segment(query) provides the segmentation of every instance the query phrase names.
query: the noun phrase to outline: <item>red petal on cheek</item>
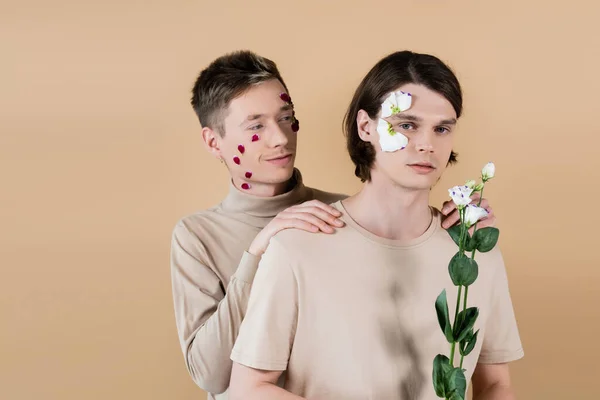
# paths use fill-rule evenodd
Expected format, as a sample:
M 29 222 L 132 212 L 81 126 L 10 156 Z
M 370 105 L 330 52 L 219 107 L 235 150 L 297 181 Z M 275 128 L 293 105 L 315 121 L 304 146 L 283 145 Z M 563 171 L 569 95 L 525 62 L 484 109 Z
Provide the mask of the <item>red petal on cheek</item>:
M 239 145 L 238 148 L 238 150 L 242 155 L 245 151 L 245 147 L 243 145 Z
M 234 163 L 238 165 L 240 165 L 241 162 L 239 157 L 235 156 L 233 158 Z
M 252 172 L 246 172 L 245 175 L 246 178 L 249 179 L 252 177 Z
M 252 142 L 255 142 L 259 140 L 259 136 L 256 134 L 255 133 L 252 137 Z
M 242 189 L 247 190 L 251 187 L 249 185 L 248 183 L 244 183 L 241 185 Z

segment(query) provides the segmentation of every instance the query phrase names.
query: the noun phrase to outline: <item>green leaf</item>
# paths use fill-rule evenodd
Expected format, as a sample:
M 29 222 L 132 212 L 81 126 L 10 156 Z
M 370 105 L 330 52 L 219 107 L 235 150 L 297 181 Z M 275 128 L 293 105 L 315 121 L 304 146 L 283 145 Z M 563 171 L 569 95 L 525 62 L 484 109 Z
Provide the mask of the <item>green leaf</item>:
M 469 343 L 473 336 L 473 329 L 470 329 L 468 333 L 465 338 L 461 341 L 459 343 L 459 352 L 461 356 L 466 356 L 465 351 Z
M 433 380 L 434 388 L 437 396 L 442 398 L 446 397 L 446 388 L 447 376 L 452 369 L 452 367 L 450 364 L 449 358 L 442 354 L 438 354 L 434 359 L 432 376 Z
M 452 328 L 450 321 L 449 315 L 449 311 L 447 303 L 446 291 L 445 288 L 437 298 L 435 304 L 436 311 L 438 319 L 441 329 L 449 343 L 452 343 L 453 339 Z
M 499 229 L 492 227 L 484 227 L 486 228 L 477 229 L 474 234 L 474 240 L 478 251 L 483 253 L 488 252 L 494 248 L 497 243 L 499 236 Z
M 454 225 L 447 229 L 447 231 L 455 243 L 456 245 L 460 247 L 461 225 Z
M 460 396 L 456 390 L 455 390 L 450 393 L 451 394 L 447 397 L 448 399 L 449 400 L 464 400 L 463 397 Z
M 460 368 L 453 368 L 446 376 L 446 391 L 450 394 L 452 392 L 451 399 L 457 398 L 464 399 L 466 392 L 466 379 L 463 370 Z M 455 397 L 458 395 L 460 397 Z
M 449 266 L 449 273 L 453 283 L 457 286 L 463 285 L 464 286 L 469 286 L 478 278 L 478 266 L 475 260 L 470 258 L 463 254 L 457 252 L 450 261 Z
M 472 330 L 473 327 L 479 314 L 479 311 L 477 307 L 470 307 L 465 310 L 463 310 L 458 314 L 454 334 L 455 341 L 459 342 L 463 341 Z
M 471 353 L 475 346 L 477 341 L 477 338 L 479 330 L 478 329 L 470 340 L 469 340 L 467 345 L 464 351 L 464 356 L 467 356 Z
M 470 236 L 470 235 L 467 231 L 464 249 L 468 252 L 472 252 L 476 247 L 477 243 L 475 238 Z

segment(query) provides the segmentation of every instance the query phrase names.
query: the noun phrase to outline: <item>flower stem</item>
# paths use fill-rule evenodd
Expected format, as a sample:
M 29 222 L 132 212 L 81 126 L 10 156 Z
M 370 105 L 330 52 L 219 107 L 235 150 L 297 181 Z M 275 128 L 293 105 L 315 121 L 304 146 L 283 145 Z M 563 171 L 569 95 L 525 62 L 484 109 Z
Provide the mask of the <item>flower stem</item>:
M 467 231 L 466 226 L 464 220 L 465 210 L 464 208 L 459 210 L 461 229 L 460 237 L 459 242 L 459 250 L 460 254 L 464 254 L 465 244 L 465 240 Z
M 466 310 L 467 306 L 468 291 L 469 287 L 467 286 L 465 286 L 464 299 L 463 307 L 463 311 Z M 461 354 L 460 363 L 460 368 L 462 368 L 464 357 L 465 356 Z
M 484 184 L 481 190 L 480 197 L 478 203 L 478 207 L 480 207 L 483 197 L 483 193 L 485 186 L 485 184 Z M 477 221 L 473 226 L 473 235 L 474 235 L 477 228 Z M 471 256 L 472 260 L 473 258 L 474 260 L 475 256 L 476 249 L 473 249 Z
M 458 289 L 458 293 L 456 305 L 454 318 L 452 331 L 454 334 L 457 324 L 458 314 L 459 312 L 461 299 L 462 289 L 463 285 L 459 285 Z M 457 344 L 454 340 L 454 338 L 451 346 L 450 361 L 450 365 L 454 366 L 454 357 L 456 345 Z

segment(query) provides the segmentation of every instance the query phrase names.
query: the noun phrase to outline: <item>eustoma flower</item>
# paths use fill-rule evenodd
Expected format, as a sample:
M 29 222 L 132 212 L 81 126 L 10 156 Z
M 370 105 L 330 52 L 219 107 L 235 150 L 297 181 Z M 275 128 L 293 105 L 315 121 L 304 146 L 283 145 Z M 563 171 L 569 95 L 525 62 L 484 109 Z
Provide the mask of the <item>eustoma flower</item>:
M 495 167 L 494 163 L 490 162 L 483 167 L 482 172 L 482 179 L 485 183 L 486 182 L 494 177 L 495 173 Z
M 433 386 L 437 396 L 449 400 L 464 400 L 466 396 L 466 379 L 463 367 L 464 358 L 474 350 L 477 340 L 479 331 L 475 327 L 479 314 L 479 308 L 474 306 L 467 307 L 469 287 L 476 282 L 479 272 L 479 267 L 475 259 L 476 252 L 484 253 L 492 250 L 498 241 L 499 229 L 492 227 L 477 229 L 477 222 L 488 215 L 487 211 L 480 206 L 485 183 L 495 175 L 495 167 L 493 163 L 488 163 L 482 170 L 482 182 L 478 184 L 474 181 L 470 180 L 464 185 L 454 187 L 449 190 L 449 194 L 459 211 L 461 223 L 448 229 L 448 233 L 458 247 L 458 251 L 451 259 L 448 266 L 448 270 L 453 284 L 457 287 L 457 300 L 452 321 L 448 305 L 445 287 L 435 301 L 435 309 L 442 332 L 446 340 L 450 345 L 450 355 L 438 354 L 433 361 Z M 481 192 L 478 205 L 471 204 L 472 200 L 470 196 L 474 192 Z M 457 349 L 460 356 L 458 362 L 454 361 Z M 469 232 L 470 228 L 474 229 L 471 237 Z
M 476 206 L 472 204 L 468 204 L 465 209 L 465 213 L 464 220 L 467 228 L 469 228 L 479 221 L 479 220 L 488 216 L 488 212 L 484 208 Z
M 382 151 L 389 152 L 393 152 L 404 149 L 408 143 L 408 138 L 401 133 L 395 131 L 391 123 L 383 119 L 407 110 L 412 106 L 412 94 L 401 91 L 397 91 L 391 93 L 382 104 L 381 117 L 378 121 L 377 130 L 379 134 L 379 141 Z
M 470 185 L 463 185 L 461 186 L 456 186 L 448 190 L 450 196 L 453 201 L 459 209 L 463 208 L 467 205 L 471 203 L 472 199 L 470 197 L 474 189 L 468 186 Z

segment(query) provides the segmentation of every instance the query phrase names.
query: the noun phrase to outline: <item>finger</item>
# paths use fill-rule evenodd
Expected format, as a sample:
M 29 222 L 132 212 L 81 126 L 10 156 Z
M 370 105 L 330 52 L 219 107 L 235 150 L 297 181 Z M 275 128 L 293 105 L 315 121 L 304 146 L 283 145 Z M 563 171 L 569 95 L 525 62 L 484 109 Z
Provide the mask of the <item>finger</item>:
M 460 215 L 457 209 L 453 210 L 451 214 L 447 216 L 445 220 L 443 221 L 442 226 L 445 229 L 447 229 L 454 225 L 459 221 L 460 221 Z
M 487 199 L 483 198 L 482 197 L 480 207 L 485 208 L 483 209 L 487 209 L 489 207 L 489 203 Z
M 442 206 L 442 210 L 441 210 L 443 215 L 447 215 L 457 207 L 453 201 L 445 201 Z
M 310 213 L 299 212 L 291 214 L 289 219 L 296 219 L 301 220 L 316 226 L 323 232 L 328 233 L 332 233 L 336 230 L 326 222 Z
M 320 228 L 318 226 L 304 220 L 296 218 L 292 218 L 290 219 L 286 219 L 281 221 L 281 225 L 277 227 L 277 231 L 281 231 L 281 230 L 294 228 L 314 233 L 320 232 Z
M 478 228 L 491 227 L 495 226 L 496 221 L 496 217 L 494 214 L 492 209 L 488 207 L 488 214 L 485 218 L 481 219 L 478 223 Z
M 331 214 L 321 208 L 314 206 L 316 207 L 305 207 L 299 208 L 296 212 L 308 213 L 313 215 L 328 223 L 330 225 L 340 227 L 344 226 L 343 222 Z
M 481 193 L 479 192 L 475 192 L 470 196 L 472 200 L 472 204 L 474 202 L 477 202 L 481 197 Z
M 334 207 L 330 205 L 324 203 L 318 200 L 310 200 L 312 201 L 305 202 L 295 207 L 301 208 L 312 207 L 316 207 L 321 209 L 337 217 L 341 216 L 342 214 L 341 212 Z

